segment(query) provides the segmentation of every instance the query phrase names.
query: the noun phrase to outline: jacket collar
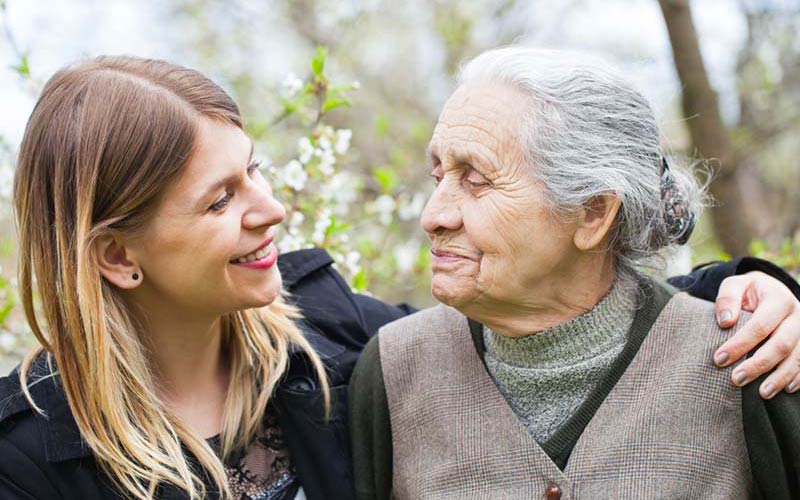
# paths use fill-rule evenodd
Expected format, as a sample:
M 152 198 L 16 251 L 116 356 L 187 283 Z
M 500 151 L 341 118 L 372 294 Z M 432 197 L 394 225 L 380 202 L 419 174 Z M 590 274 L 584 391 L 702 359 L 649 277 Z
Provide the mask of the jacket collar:
M 40 433 L 44 441 L 46 459 L 50 462 L 58 462 L 91 456 L 91 451 L 82 438 L 69 406 L 58 374 L 53 371 L 55 367 L 48 362 L 49 354 L 41 353 L 31 365 L 28 377 L 29 390 L 33 400 L 45 414 L 35 416 Z M 8 376 L 0 379 L 0 421 L 25 411 L 36 412 L 20 389 L 19 366 Z
M 280 256 L 277 263 L 283 282 L 284 289 L 291 290 L 296 283 L 302 278 L 322 268 L 330 265 L 334 262 L 330 255 L 324 249 L 318 248 L 307 249 L 289 252 Z

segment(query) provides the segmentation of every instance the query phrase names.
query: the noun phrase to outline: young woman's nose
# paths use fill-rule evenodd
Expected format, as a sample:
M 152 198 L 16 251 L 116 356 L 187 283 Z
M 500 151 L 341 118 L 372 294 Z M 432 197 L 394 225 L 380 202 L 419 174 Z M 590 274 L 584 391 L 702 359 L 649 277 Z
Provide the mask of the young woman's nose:
M 262 226 L 271 226 L 279 223 L 285 218 L 285 207 L 273 195 L 269 186 L 259 186 L 254 189 L 250 199 L 250 206 L 243 216 L 242 225 L 248 229 L 256 229 Z

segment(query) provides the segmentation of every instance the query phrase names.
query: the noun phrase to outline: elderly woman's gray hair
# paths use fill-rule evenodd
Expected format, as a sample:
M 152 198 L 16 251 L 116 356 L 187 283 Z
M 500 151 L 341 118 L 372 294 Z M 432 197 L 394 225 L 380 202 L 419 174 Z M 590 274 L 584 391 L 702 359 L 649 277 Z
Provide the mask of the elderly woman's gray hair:
M 569 216 L 596 196 L 613 193 L 621 198 L 622 204 L 615 226 L 610 251 L 615 255 L 620 270 L 630 270 L 662 249 L 680 241 L 705 201 L 704 191 L 688 168 L 679 168 L 676 159 L 669 160 L 669 215 L 665 216 L 665 201 L 662 195 L 662 175 L 667 161 L 661 143 L 655 116 L 646 98 L 617 70 L 597 59 L 568 52 L 518 47 L 508 47 L 485 52 L 462 67 L 459 83 L 488 80 L 509 84 L 530 96 L 530 109 L 520 134 L 523 153 L 543 186 L 554 211 Z M 678 220 L 669 218 L 676 210 L 679 215 Z

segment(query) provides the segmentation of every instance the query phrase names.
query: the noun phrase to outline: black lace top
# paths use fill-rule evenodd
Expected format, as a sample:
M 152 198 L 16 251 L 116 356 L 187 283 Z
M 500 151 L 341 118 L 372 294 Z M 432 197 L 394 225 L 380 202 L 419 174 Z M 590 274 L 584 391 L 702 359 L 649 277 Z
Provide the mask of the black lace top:
M 231 456 L 226 464 L 226 470 L 229 487 L 235 498 L 243 500 L 288 500 L 297 498 L 300 486 L 291 463 L 287 445 L 281 429 L 273 412 L 269 408 L 265 415 L 263 431 L 256 437 L 244 453 L 235 454 Z M 208 440 L 214 449 L 219 449 L 219 435 Z

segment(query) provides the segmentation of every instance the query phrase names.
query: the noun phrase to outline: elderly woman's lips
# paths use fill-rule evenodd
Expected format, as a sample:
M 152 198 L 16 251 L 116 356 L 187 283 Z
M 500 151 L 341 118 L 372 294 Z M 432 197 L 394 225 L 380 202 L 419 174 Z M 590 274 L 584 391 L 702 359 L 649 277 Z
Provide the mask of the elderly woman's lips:
M 473 260 L 466 256 L 448 252 L 436 250 L 432 250 L 433 262 L 436 263 L 442 263 L 457 262 L 463 260 Z

